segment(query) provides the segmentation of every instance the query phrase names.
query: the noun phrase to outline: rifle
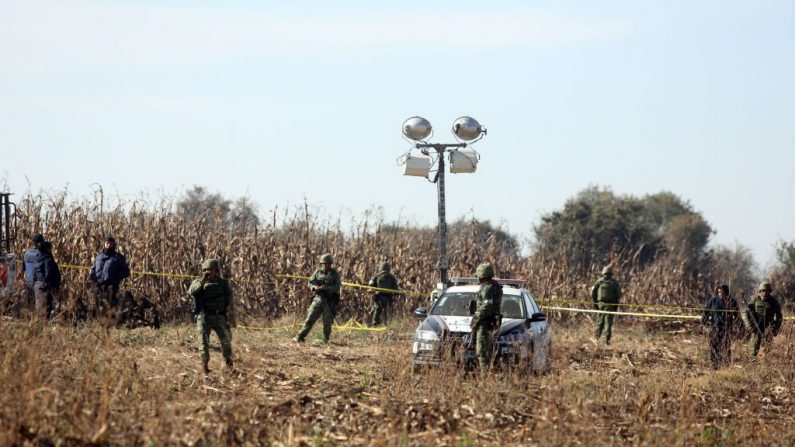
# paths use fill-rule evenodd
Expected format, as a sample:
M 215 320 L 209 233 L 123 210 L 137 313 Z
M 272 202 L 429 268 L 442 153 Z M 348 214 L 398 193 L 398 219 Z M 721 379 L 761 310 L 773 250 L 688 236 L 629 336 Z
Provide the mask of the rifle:
M 473 316 L 473 319 L 470 325 L 471 330 L 469 338 L 465 347 L 467 350 L 474 349 L 475 345 L 475 340 L 477 336 L 477 331 L 479 327 L 482 323 L 481 320 Z
M 746 314 L 748 315 L 748 319 L 752 322 L 755 329 L 759 336 L 763 338 L 763 331 L 762 331 L 758 321 L 757 321 L 755 312 L 751 308 L 746 298 L 742 300 L 746 310 Z
M 192 314 L 196 317 L 205 313 L 205 303 L 203 293 L 203 287 L 205 283 L 208 278 L 208 273 L 204 273 L 201 282 L 201 288 L 196 294 L 192 295 Z M 206 319 L 202 319 L 202 330 L 205 334 L 207 332 Z
M 329 307 L 333 315 L 336 316 L 339 306 L 339 294 L 333 293 L 327 289 L 320 289 L 320 287 L 324 287 L 328 284 L 323 280 L 318 279 L 310 281 L 311 285 L 310 287 L 315 294 L 321 297 L 322 301 L 323 299 Z

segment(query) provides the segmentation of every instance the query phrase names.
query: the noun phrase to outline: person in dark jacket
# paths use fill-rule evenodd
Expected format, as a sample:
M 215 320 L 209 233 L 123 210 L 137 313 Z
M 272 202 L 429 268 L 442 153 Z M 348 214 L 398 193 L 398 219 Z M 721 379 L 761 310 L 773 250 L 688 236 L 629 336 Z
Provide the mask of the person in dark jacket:
M 709 339 L 710 358 L 713 369 L 729 366 L 731 359 L 731 335 L 733 326 L 737 319 L 737 303 L 730 297 L 728 285 L 722 284 L 716 288 L 716 296 L 711 297 L 706 303 L 701 320 L 702 325 L 710 324 L 711 328 Z
M 130 276 L 130 271 L 125 257 L 116 251 L 116 240 L 112 237 L 107 237 L 103 251 L 97 254 L 93 265 L 90 272 L 90 280 L 96 284 L 95 302 L 92 311 L 93 317 L 108 317 L 112 312 L 112 308 L 117 304 L 118 294 L 121 282 L 126 278 Z
M 53 296 L 52 292 L 58 290 L 61 284 L 61 274 L 59 268 L 52 255 L 52 244 L 47 241 L 40 243 L 39 257 L 34 269 L 34 281 L 35 311 L 36 317 L 44 320 L 48 319 L 53 309 Z
M 34 279 L 35 267 L 39 260 L 41 244 L 45 242 L 45 240 L 42 234 L 35 234 L 32 238 L 33 246 L 24 252 L 22 266 L 24 274 L 27 301 L 26 306 L 29 309 L 33 309 L 35 304 Z M 19 314 L 19 303 L 17 303 L 16 308 L 17 317 Z

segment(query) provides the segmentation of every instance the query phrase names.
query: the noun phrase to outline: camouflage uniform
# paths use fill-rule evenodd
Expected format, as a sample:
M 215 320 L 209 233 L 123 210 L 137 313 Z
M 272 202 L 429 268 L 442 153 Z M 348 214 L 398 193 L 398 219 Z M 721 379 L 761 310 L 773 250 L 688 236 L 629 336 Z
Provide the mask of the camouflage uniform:
M 371 321 L 374 326 L 380 324 L 382 315 L 390 309 L 393 303 L 395 294 L 382 291 L 376 291 L 373 297 L 374 302 L 371 312 Z M 397 279 L 390 273 L 390 264 L 384 261 L 381 265 L 380 272 L 371 279 L 368 285 L 372 287 L 397 290 L 399 286 Z M 386 315 L 383 322 L 387 323 Z
M 606 266 L 602 272 L 603 276 L 596 281 L 591 290 L 591 296 L 594 304 L 594 308 L 603 311 L 615 312 L 617 310 L 619 301 L 622 296 L 621 288 L 618 282 L 612 278 L 612 267 Z M 611 340 L 614 314 L 609 314 L 599 313 L 597 317 L 595 336 L 598 341 L 604 329 L 606 343 L 610 344 Z
M 337 270 L 331 267 L 333 260 L 330 254 L 324 254 L 321 258 L 319 262 L 325 266 L 318 269 L 313 273 L 308 282 L 308 286 L 312 289 L 314 293 L 312 302 L 309 308 L 305 323 L 297 335 L 294 340 L 298 342 L 304 342 L 306 337 L 319 317 L 322 315 L 323 327 L 323 340 L 327 343 L 330 337 L 333 321 L 336 314 L 339 303 L 341 280 L 340 275 Z
M 756 356 L 760 349 L 763 339 L 768 340 L 777 335 L 781 328 L 783 320 L 782 312 L 780 304 L 777 299 L 771 295 L 772 289 L 771 283 L 766 282 L 762 282 L 758 288 L 759 294 L 749 306 L 743 314 L 743 320 L 747 328 L 753 331 L 750 350 L 752 356 Z M 767 328 L 770 328 L 770 332 L 766 334 Z
M 209 358 L 209 338 L 211 331 L 215 331 L 220 341 L 225 362 L 229 369 L 233 366 L 230 323 L 234 325 L 234 315 L 235 307 L 232 290 L 229 281 L 219 276 L 219 265 L 217 261 L 210 259 L 201 264 L 205 274 L 203 278 L 194 280 L 187 292 L 193 297 L 193 312 L 196 317 L 198 337 L 202 363 L 205 374 L 209 372 L 208 366 Z M 214 270 L 216 275 L 207 274 L 207 270 Z
M 493 279 L 494 274 L 493 267 L 489 264 L 481 264 L 477 269 L 476 273 L 481 282 L 477 295 L 477 305 L 471 325 L 475 332 L 476 348 L 476 354 L 481 372 L 487 372 L 490 366 L 494 345 L 493 331 L 499 326 L 502 292 L 502 286 Z

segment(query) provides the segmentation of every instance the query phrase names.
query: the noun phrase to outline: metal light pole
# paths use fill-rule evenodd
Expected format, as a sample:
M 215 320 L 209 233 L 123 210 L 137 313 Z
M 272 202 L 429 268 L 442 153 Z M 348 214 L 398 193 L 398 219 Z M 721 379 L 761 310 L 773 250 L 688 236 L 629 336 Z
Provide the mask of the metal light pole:
M 427 157 L 412 157 L 410 152 L 404 156 L 405 174 L 428 177 L 431 161 L 428 157 L 432 149 L 435 153 L 438 165 L 435 177 L 430 181 L 437 184 L 438 208 L 438 236 L 439 254 L 436 267 L 439 271 L 439 287 L 443 290 L 447 287 L 449 262 L 446 245 L 447 241 L 445 174 L 445 155 L 450 154 L 451 172 L 474 172 L 477 164 L 477 153 L 473 151 L 461 151 L 480 139 L 486 134 L 486 130 L 474 118 L 464 116 L 459 118 L 453 123 L 452 132 L 460 142 L 448 144 L 430 143 L 425 141 L 432 133 L 432 127 L 428 121 L 420 117 L 411 117 L 403 123 L 403 136 L 414 141 L 414 147 Z

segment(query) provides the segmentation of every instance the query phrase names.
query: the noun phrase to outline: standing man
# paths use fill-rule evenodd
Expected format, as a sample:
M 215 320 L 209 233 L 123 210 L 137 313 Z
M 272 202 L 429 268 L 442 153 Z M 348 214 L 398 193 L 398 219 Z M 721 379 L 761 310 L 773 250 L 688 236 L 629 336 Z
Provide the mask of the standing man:
M 772 285 L 768 282 L 762 282 L 758 288 L 758 295 L 750 305 L 746 304 L 746 308 L 743 314 L 743 318 L 746 328 L 750 329 L 753 333 L 751 343 L 751 356 L 756 357 L 759 351 L 763 339 L 769 341 L 778 334 L 781 328 L 783 320 L 782 312 L 780 304 L 776 298 L 772 296 Z M 770 328 L 770 332 L 766 335 L 767 328 Z
M 376 326 L 381 325 L 381 317 L 384 316 L 384 324 L 388 324 L 388 318 L 391 317 L 391 311 L 394 300 L 395 293 L 379 290 L 374 293 L 373 298 L 374 303 L 371 312 L 371 325 Z M 380 271 L 367 283 L 371 287 L 375 287 L 381 289 L 399 290 L 399 285 L 397 280 L 390 272 L 390 262 L 383 262 L 380 267 Z
M 228 370 L 233 371 L 232 348 L 231 344 L 232 336 L 230 326 L 235 326 L 235 307 L 232 290 L 228 281 L 220 276 L 220 270 L 218 261 L 214 259 L 207 259 L 202 264 L 202 278 L 194 280 L 189 288 L 188 292 L 192 299 L 192 310 L 196 320 L 199 339 L 199 349 L 201 353 L 202 368 L 205 375 L 209 374 L 209 338 L 211 331 L 215 332 L 220 341 L 225 362 Z
M 328 343 L 332 327 L 333 320 L 339 304 L 341 281 L 340 275 L 336 269 L 332 268 L 333 259 L 331 254 L 325 253 L 320 258 L 320 268 L 316 269 L 308 281 L 308 286 L 313 292 L 313 298 L 304 325 L 293 341 L 303 343 L 306 337 L 319 317 L 322 315 L 323 325 L 323 343 Z
M 609 264 L 602 269 L 602 277 L 596 281 L 591 290 L 591 295 L 595 310 L 614 312 L 617 310 L 617 306 L 622 296 L 621 288 L 618 282 L 612 276 L 613 272 L 612 268 Z M 605 341 L 608 346 L 611 341 L 614 314 L 599 313 L 597 317 L 595 336 L 597 342 L 601 335 L 603 330 L 605 331 Z
M 95 261 L 90 272 L 90 280 L 96 284 L 96 293 L 93 311 L 95 317 L 107 317 L 111 312 L 111 308 L 116 305 L 120 283 L 126 278 L 130 276 L 130 271 L 125 257 L 116 251 L 116 242 L 114 238 L 110 236 L 106 238 L 103 251 L 97 254 Z
M 494 348 L 493 331 L 500 326 L 501 315 L 500 314 L 502 294 L 502 286 L 493 279 L 494 270 L 491 264 L 485 263 L 479 265 L 475 271 L 481 285 L 477 293 L 477 304 L 471 324 L 472 333 L 471 337 L 475 337 L 476 343 L 476 355 L 479 361 L 479 366 L 482 373 L 488 372 L 491 362 L 491 358 Z
M 26 251 L 23 256 L 23 269 L 25 282 L 27 302 L 26 308 L 31 309 L 35 309 L 35 296 L 34 285 L 35 281 L 34 277 L 35 273 L 35 267 L 39 260 L 41 244 L 45 242 L 45 240 L 42 234 L 35 234 L 32 238 L 33 246 Z M 15 311 L 17 316 L 19 316 L 20 306 L 17 302 Z
M 718 369 L 729 365 L 731 360 L 731 337 L 732 325 L 736 317 L 736 302 L 732 305 L 733 300 L 729 295 L 729 285 L 723 284 L 716 288 L 717 295 L 709 299 L 706 304 L 701 320 L 702 325 L 710 323 L 711 327 L 709 339 L 710 358 L 713 369 Z
M 38 261 L 34 268 L 34 282 L 35 312 L 36 316 L 44 322 L 48 319 L 53 308 L 53 297 L 52 292 L 58 290 L 61 284 L 61 274 L 59 268 L 52 255 L 52 244 L 46 241 L 39 244 L 40 247 Z

